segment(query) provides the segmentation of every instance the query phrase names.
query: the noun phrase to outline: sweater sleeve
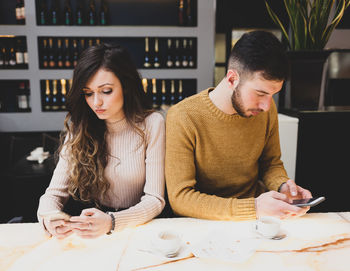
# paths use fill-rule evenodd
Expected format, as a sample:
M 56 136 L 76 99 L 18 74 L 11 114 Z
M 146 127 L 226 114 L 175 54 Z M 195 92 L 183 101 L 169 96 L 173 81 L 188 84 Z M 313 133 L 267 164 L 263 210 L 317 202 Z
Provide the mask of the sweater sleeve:
M 203 219 L 224 220 L 244 220 L 256 218 L 255 205 L 255 198 L 250 198 L 241 199 L 233 198 L 225 198 L 204 193 L 196 189 L 197 180 L 196 177 L 196 166 L 195 157 L 196 145 L 195 126 L 189 120 L 185 112 L 179 109 L 175 106 L 168 111 L 166 125 L 166 164 L 165 169 L 167 189 L 170 203 L 172 208 L 178 215 L 194 217 Z
M 279 137 L 278 116 L 276 107 L 274 103 L 273 103 L 269 112 L 270 116 L 269 121 L 269 130 L 263 152 L 259 161 L 259 170 L 261 178 L 269 190 L 273 190 L 277 191 L 281 184 L 287 181 L 288 177 L 282 162 L 280 158 L 281 158 L 280 142 Z
M 149 221 L 160 214 L 165 205 L 164 194 L 164 168 L 165 146 L 165 122 L 163 116 L 158 113 L 152 113 L 146 121 L 146 155 L 145 160 L 146 174 L 145 187 L 144 185 L 143 195 L 139 203 L 125 210 L 113 213 L 116 217 L 115 226 L 115 230 L 119 231 L 125 228 L 142 224 Z

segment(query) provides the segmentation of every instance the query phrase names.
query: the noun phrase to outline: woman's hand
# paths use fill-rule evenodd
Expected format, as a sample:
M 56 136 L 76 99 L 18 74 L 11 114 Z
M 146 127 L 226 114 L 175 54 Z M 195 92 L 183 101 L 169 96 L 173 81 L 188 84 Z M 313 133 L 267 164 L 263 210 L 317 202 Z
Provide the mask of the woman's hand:
M 44 226 L 51 235 L 57 237 L 58 239 L 62 239 L 67 237 L 73 233 L 71 227 L 67 226 L 65 221 L 62 219 L 51 221 L 47 219 L 43 219 Z
M 112 221 L 111 216 L 95 208 L 90 208 L 83 210 L 80 216 L 74 216 L 70 218 L 70 222 L 65 222 L 72 230 L 75 233 L 79 236 L 83 238 L 95 238 L 105 234 L 110 231 L 112 225 Z

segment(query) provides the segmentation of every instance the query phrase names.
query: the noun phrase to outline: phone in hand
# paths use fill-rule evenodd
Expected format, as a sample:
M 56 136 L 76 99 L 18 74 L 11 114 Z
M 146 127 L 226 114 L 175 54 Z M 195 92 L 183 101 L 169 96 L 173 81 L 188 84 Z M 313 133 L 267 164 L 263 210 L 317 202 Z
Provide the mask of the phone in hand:
M 325 197 L 318 197 L 316 198 L 311 198 L 301 199 L 297 199 L 293 200 L 292 205 L 294 205 L 300 207 L 304 207 L 308 206 L 312 207 L 319 204 L 320 203 L 325 200 Z
M 55 211 L 48 212 L 46 213 L 40 214 L 41 217 L 50 221 L 62 220 L 69 221 L 71 216 L 68 214 L 64 212 L 59 210 L 55 210 Z

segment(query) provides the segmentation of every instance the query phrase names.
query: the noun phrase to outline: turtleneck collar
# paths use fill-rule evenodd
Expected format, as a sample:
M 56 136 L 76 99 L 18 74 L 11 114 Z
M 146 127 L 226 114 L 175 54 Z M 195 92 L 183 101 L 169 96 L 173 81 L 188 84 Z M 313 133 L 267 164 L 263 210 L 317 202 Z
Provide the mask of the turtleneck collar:
M 109 122 L 105 121 L 107 129 L 109 133 L 117 133 L 125 129 L 128 125 L 128 123 L 125 117 L 122 119 L 117 121 L 111 122 Z

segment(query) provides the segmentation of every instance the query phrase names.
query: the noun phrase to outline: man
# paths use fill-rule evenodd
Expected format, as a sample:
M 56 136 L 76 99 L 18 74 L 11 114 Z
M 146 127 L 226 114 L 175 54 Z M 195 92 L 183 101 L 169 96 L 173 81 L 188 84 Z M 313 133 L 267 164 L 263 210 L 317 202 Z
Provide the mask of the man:
M 166 181 L 170 205 L 177 215 L 219 220 L 246 220 L 268 215 L 284 219 L 290 216 L 299 216 L 305 214 L 310 208 L 300 208 L 290 204 L 293 198 L 306 198 L 312 196 L 309 191 L 296 185 L 294 181 L 289 179 L 280 159 L 280 151 L 277 110 L 272 96 L 280 91 L 288 73 L 288 61 L 283 46 L 272 33 L 261 31 L 254 31 L 244 35 L 235 45 L 230 55 L 227 74 L 215 88 L 210 88 L 186 99 L 174 106 L 168 111 L 166 125 Z

